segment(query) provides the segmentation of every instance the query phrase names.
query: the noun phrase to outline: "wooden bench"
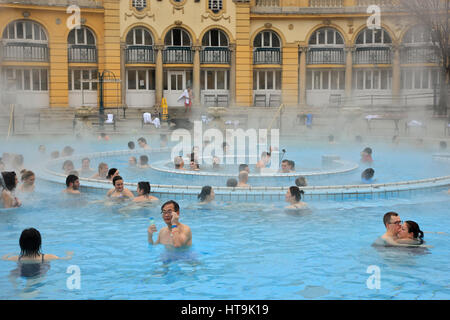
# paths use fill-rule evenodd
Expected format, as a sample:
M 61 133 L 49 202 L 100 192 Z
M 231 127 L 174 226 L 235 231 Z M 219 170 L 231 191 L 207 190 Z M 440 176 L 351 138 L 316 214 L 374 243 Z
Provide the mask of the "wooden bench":
M 374 117 L 366 118 L 368 117 L 367 115 L 365 119 L 367 123 L 368 130 L 371 131 L 372 129 L 370 125 L 370 122 L 375 120 L 379 121 L 383 120 L 392 121 L 394 122 L 395 130 L 395 132 L 399 132 L 399 121 L 405 119 L 405 116 L 401 115 L 389 114 L 383 114 L 381 115 L 374 115 Z

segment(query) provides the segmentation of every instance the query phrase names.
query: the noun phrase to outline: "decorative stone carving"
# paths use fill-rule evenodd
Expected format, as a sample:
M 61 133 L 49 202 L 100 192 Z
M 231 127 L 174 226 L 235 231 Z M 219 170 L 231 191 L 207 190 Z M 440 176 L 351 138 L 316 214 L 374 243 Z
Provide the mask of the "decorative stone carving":
M 293 24 L 289 24 L 288 27 L 289 30 L 293 30 L 294 29 L 294 25 Z
M 272 24 L 270 23 L 265 23 L 264 26 L 265 28 L 270 29 L 272 26 Z
M 180 20 L 176 20 L 174 23 L 175 25 L 180 26 L 182 25 L 182 21 Z
M 230 15 L 226 16 L 225 13 L 222 12 L 221 14 L 213 14 L 210 12 L 206 12 L 206 13 L 201 15 L 201 22 L 202 22 L 207 19 L 210 19 L 214 21 L 224 20 L 228 20 L 229 24 L 231 21 L 231 17 Z

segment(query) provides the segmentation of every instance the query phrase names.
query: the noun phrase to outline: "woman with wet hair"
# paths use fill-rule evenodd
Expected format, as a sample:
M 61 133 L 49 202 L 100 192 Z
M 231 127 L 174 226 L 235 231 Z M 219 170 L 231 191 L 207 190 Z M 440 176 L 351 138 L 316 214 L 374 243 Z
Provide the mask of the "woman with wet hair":
M 299 189 L 299 187 L 295 186 L 291 186 L 288 190 L 285 196 L 285 201 L 289 203 L 289 206 L 286 207 L 286 209 L 303 209 L 307 208 L 307 204 L 301 201 L 301 197 L 304 193 L 304 191 Z
M 49 269 L 49 265 L 44 263 L 46 262 L 57 259 L 67 260 L 72 258 L 73 252 L 67 252 L 67 256 L 61 258 L 52 254 L 42 254 L 41 249 L 42 241 L 40 232 L 34 228 L 29 228 L 22 231 L 19 241 L 21 251 L 18 256 L 11 256 L 7 254 L 3 256 L 3 260 L 16 261 L 19 263 L 19 270 L 20 276 L 27 277 L 33 277 L 42 275 Z
M 132 202 L 141 202 L 158 201 L 159 199 L 155 197 L 150 195 L 151 189 L 150 183 L 145 181 L 140 181 L 142 182 L 138 182 L 137 191 L 138 196 L 132 200 L 134 201 Z
M 112 181 L 113 178 L 119 175 L 119 170 L 115 168 L 111 168 L 111 170 L 110 168 L 106 177 L 108 180 Z
M 215 194 L 213 188 L 210 186 L 204 186 L 201 190 L 200 194 L 198 194 L 198 198 L 200 202 L 199 204 L 204 204 L 211 203 L 215 198 Z
M 23 192 L 34 192 L 35 186 L 35 176 L 34 172 L 27 170 L 23 170 L 21 173 L 21 179 L 22 183 L 19 188 L 20 191 Z
M 421 231 L 419 226 L 416 222 L 412 221 L 405 221 L 402 226 L 400 232 L 398 233 L 398 237 L 397 242 L 403 244 L 407 244 L 420 245 L 424 243 L 423 237 L 424 237 L 423 231 Z
M 14 192 L 18 184 L 18 180 L 15 171 L 9 172 L 2 172 L 0 182 L 1 197 L 3 204 L 3 208 L 10 208 L 22 206 L 20 200 L 15 196 Z

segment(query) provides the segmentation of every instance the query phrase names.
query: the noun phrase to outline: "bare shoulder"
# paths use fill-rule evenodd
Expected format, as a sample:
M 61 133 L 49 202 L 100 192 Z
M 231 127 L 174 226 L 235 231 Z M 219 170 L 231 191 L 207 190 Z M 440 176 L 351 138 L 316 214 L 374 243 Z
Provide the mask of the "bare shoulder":
M 44 260 L 54 260 L 59 259 L 59 257 L 55 255 L 51 254 L 45 254 L 44 256 Z

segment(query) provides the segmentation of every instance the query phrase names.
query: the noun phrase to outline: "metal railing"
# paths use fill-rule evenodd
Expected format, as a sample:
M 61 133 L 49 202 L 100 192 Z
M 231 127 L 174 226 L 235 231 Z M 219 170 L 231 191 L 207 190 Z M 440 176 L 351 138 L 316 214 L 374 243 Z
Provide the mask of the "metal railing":
M 310 48 L 307 53 L 307 64 L 345 64 L 345 57 L 343 48 Z
M 367 7 L 371 5 L 384 6 L 384 7 L 391 6 L 397 6 L 399 5 L 399 1 L 397 0 L 357 0 L 356 5 L 360 7 Z
M 391 64 L 392 60 L 391 51 L 389 47 L 361 47 L 357 48 L 353 56 L 353 64 Z
M 126 63 L 153 63 L 155 62 L 155 58 L 154 51 L 152 46 L 128 46 L 126 49 Z
M 68 52 L 68 60 L 69 62 L 84 63 L 96 63 L 97 61 L 97 49 L 95 45 L 69 45 Z
M 406 47 L 401 50 L 401 59 L 402 63 L 439 63 L 439 58 L 436 52 L 436 49 L 432 47 Z
M 191 48 L 192 47 L 166 47 L 163 51 L 163 63 L 193 63 L 193 52 Z
M 281 49 L 279 48 L 257 48 L 254 50 L 253 57 L 253 63 L 256 64 L 281 64 Z
M 7 43 L 3 46 L 2 55 L 4 61 L 24 61 L 49 62 L 49 49 L 47 44 L 28 43 Z
M 271 6 L 279 6 L 280 4 L 280 0 L 256 0 L 256 6 L 266 6 L 264 7 Z
M 343 7 L 343 0 L 310 0 L 309 3 L 309 7 L 321 8 L 322 7 L 328 8 L 333 7 Z
M 229 64 L 231 60 L 231 56 L 230 51 L 228 48 L 213 47 L 205 47 L 200 53 L 200 59 L 201 63 L 223 64 Z

